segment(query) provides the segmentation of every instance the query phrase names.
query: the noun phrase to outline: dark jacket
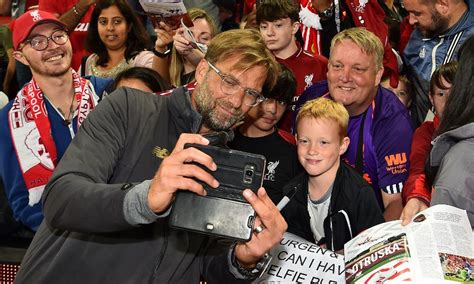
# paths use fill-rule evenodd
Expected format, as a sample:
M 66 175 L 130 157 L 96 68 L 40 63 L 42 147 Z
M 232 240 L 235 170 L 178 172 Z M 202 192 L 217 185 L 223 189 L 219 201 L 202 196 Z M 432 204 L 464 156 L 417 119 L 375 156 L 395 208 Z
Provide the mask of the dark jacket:
M 176 89 L 170 97 L 144 93 L 135 89 L 120 88 L 100 103 L 83 124 L 54 173 L 43 195 L 44 214 L 45 218 L 23 260 L 15 281 L 22 283 L 198 283 L 201 276 L 212 283 L 231 283 L 240 281 L 230 272 L 228 247 L 214 243 L 207 236 L 169 228 L 167 217 L 160 217 L 153 222 L 134 225 L 129 223 L 126 215 L 129 210 L 124 210 L 125 201 L 147 180 L 152 179 L 166 154 L 172 151 L 180 134 L 198 132 L 202 118 L 192 107 L 189 92 L 183 88 Z M 141 207 L 139 202 L 134 207 Z
M 373 189 L 351 168 L 342 162 L 336 175 L 331 196 L 328 215 L 324 221 L 324 231 L 325 237 L 318 243 L 319 245 L 326 244 L 328 249 L 336 251 L 344 248 L 344 244 L 362 231 L 375 225 L 384 222 L 383 216 L 376 199 Z M 288 232 L 292 233 L 304 238 L 309 241 L 316 243 L 310 225 L 310 216 L 308 210 L 308 174 L 304 171 L 287 184 L 284 188 L 285 195 L 296 187 L 298 188 L 294 196 L 282 212 L 288 224 Z
M 425 119 L 427 113 L 431 106 L 428 96 L 431 76 L 437 66 L 448 63 L 455 60 L 459 49 L 465 41 L 474 34 L 474 0 L 465 0 L 468 6 L 468 10 L 453 26 L 443 33 L 428 39 L 424 37 L 420 30 L 416 28 L 411 34 L 410 38 L 403 52 L 403 57 L 404 63 L 407 68 L 407 77 L 410 78 L 412 95 L 413 101 L 411 107 L 411 114 L 416 127 L 418 127 Z

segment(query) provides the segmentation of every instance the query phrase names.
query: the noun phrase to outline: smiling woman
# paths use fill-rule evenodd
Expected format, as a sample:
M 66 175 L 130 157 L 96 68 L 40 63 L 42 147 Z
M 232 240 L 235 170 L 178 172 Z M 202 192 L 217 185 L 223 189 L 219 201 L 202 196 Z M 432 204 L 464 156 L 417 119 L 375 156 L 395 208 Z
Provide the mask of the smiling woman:
M 81 67 L 82 74 L 103 77 L 110 77 L 114 78 L 117 74 L 131 67 L 137 66 L 153 68 L 154 53 L 146 50 L 150 40 L 143 26 L 131 8 L 125 0 L 99 0 L 91 16 L 91 20 L 85 45 L 87 50 L 92 53 Z

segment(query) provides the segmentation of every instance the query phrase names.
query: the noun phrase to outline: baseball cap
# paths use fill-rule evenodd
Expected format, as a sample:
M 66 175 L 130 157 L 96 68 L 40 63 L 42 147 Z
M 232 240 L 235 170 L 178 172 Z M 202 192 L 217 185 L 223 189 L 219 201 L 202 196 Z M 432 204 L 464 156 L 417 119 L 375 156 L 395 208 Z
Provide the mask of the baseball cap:
M 26 12 L 22 15 L 13 21 L 10 25 L 10 29 L 12 32 L 13 42 L 13 46 L 16 51 L 19 45 L 24 41 L 25 41 L 30 34 L 33 28 L 40 24 L 47 23 L 54 23 L 63 28 L 66 28 L 66 25 L 59 20 L 59 19 L 49 12 L 37 10 L 32 10 Z

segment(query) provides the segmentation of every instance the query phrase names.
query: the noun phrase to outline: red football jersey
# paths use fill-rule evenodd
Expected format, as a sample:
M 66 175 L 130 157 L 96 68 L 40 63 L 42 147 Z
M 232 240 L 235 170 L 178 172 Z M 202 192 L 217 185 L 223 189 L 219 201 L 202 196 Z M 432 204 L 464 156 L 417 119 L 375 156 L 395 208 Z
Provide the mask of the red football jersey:
M 278 62 L 282 63 L 292 71 L 297 81 L 297 88 L 291 104 L 286 112 L 283 116 L 280 122 L 280 128 L 288 132 L 291 132 L 291 122 L 294 109 L 294 105 L 298 98 L 304 90 L 313 84 L 319 81 L 326 80 L 328 60 L 324 56 L 311 54 L 305 51 L 300 46 L 295 54 L 285 59 L 276 58 Z

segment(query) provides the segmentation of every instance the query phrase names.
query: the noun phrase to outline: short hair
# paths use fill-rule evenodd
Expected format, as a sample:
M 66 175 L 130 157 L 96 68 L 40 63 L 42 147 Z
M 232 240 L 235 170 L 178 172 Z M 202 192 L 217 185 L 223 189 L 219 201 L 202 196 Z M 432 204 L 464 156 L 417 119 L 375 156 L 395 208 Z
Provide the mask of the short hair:
M 129 30 L 128 37 L 126 43 L 125 58 L 127 62 L 149 46 L 150 38 L 142 24 L 132 9 L 126 1 L 127 0 L 98 0 L 92 13 L 85 42 L 85 47 L 87 51 L 97 54 L 98 58 L 96 64 L 104 67 L 109 59 L 108 53 L 105 45 L 100 38 L 98 31 L 98 19 L 102 11 L 112 6 L 116 6 L 117 7 L 127 23 Z
M 275 85 L 272 89 L 264 88 L 262 94 L 267 98 L 271 98 L 276 100 L 285 102 L 286 104 L 290 104 L 292 101 L 292 99 L 296 92 L 296 79 L 292 71 L 287 67 L 283 64 L 279 63 L 280 71 Z
M 296 120 L 296 125 L 298 125 L 299 121 L 304 118 L 324 119 L 331 120 L 337 123 L 339 127 L 339 131 L 338 132 L 341 138 L 341 139 L 347 136 L 347 131 L 349 119 L 349 115 L 346 109 L 342 104 L 326 98 L 319 98 L 312 100 L 308 101 L 302 106 L 297 115 Z
M 299 3 L 294 0 L 266 0 L 257 7 L 256 18 L 258 24 L 264 21 L 272 22 L 280 19 L 289 17 L 292 23 L 299 21 L 299 14 L 300 8 Z
M 452 85 L 457 69 L 458 65 L 458 61 L 454 61 L 447 63 L 437 67 L 433 74 L 432 75 L 430 82 L 430 94 L 433 95 L 434 93 L 434 88 L 437 87 L 441 89 L 448 89 L 448 87 L 443 84 L 442 79 L 443 79 L 447 82 Z
M 336 44 L 344 40 L 350 40 L 356 44 L 360 48 L 368 55 L 372 55 L 374 58 L 376 69 L 378 72 L 383 66 L 384 47 L 380 39 L 376 35 L 364 28 L 357 27 L 344 30 L 335 35 L 331 41 L 330 52 L 330 59 L 334 48 Z
M 244 71 L 256 66 L 264 66 L 267 72 L 267 77 L 265 83 L 271 90 L 275 84 L 279 70 L 279 66 L 270 50 L 268 50 L 262 37 L 258 31 L 254 29 L 232 29 L 218 34 L 210 43 L 205 58 L 208 61 L 215 64 L 222 60 L 234 57 L 241 59 L 232 68 L 236 70 Z
M 116 77 L 113 84 L 113 89 L 116 89 L 118 84 L 123 80 L 130 79 L 136 79 L 142 81 L 148 88 L 154 92 L 161 92 L 170 89 L 171 87 L 161 76 L 158 72 L 150 68 L 144 67 L 133 67 L 119 73 Z

